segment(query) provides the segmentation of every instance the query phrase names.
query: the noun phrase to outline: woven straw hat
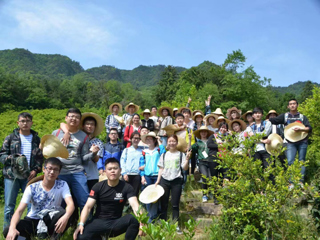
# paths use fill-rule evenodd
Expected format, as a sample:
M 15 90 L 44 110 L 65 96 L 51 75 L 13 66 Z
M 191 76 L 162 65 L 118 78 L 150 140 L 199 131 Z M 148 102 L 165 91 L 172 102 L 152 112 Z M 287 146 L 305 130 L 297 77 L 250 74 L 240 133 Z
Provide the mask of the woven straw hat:
M 201 126 L 200 129 L 199 129 L 195 131 L 194 130 L 194 134 L 198 139 L 202 139 L 201 138 L 200 132 L 203 131 L 207 131 L 208 133 L 207 137 L 212 136 L 210 135 L 214 134 L 214 132 L 210 130 L 205 126 Z
M 179 127 L 174 124 L 170 124 L 170 125 L 165 126 L 167 127 L 162 128 L 162 130 L 165 130 L 167 135 L 168 136 L 174 134 L 176 132 L 181 130 Z
M 115 115 L 114 118 L 121 124 L 125 123 L 124 122 L 123 118 L 119 116 Z
M 277 133 L 273 133 L 269 135 L 268 138 L 269 140 L 270 138 L 271 142 L 270 144 L 265 144 L 266 151 L 270 154 L 274 156 L 278 152 L 280 151 L 280 148 L 283 144 L 283 140 L 280 135 L 276 134 Z
M 213 126 L 215 128 L 219 128 L 219 123 L 218 125 L 219 120 L 226 120 L 224 121 L 228 124 L 230 121 L 231 120 L 224 118 L 226 117 L 220 116 L 214 121 Z
M 240 118 L 242 111 L 236 108 L 237 107 L 233 107 L 227 110 L 227 114 L 226 115 L 229 120 L 230 120 L 232 111 L 236 111 L 239 115 Z
M 50 135 L 45 135 L 41 138 L 41 142 L 43 155 L 45 158 L 56 157 L 60 157 L 64 159 L 66 159 L 69 157 L 69 153 L 67 149 L 60 141 L 56 136 Z
M 148 186 L 140 193 L 139 197 L 139 201 L 145 204 L 148 204 L 156 202 L 164 194 L 164 190 L 162 186 L 158 185 L 156 187 L 155 184 L 153 184 Z
M 172 118 L 173 116 L 173 112 L 172 108 L 164 106 L 164 107 L 159 108 L 158 113 L 161 117 L 164 117 L 162 112 L 164 109 L 168 110 L 169 113 Z
M 248 114 L 252 114 L 251 115 L 254 113 L 250 110 L 248 111 L 241 116 L 241 117 L 244 121 L 248 121 L 247 120 L 246 118 Z
M 195 120 L 198 116 L 202 116 L 200 117 L 204 118 L 204 115 L 200 112 L 196 112 L 193 116 L 192 118 L 195 122 L 197 120 Z
M 109 106 L 109 110 L 111 114 L 113 111 L 112 112 L 113 106 L 117 105 L 119 108 L 119 112 L 122 112 L 122 105 L 119 103 L 113 103 Z
M 224 116 L 223 112 L 222 112 L 221 108 L 217 108 L 212 114 Z
M 192 112 L 190 108 L 186 107 L 181 107 L 178 109 L 178 113 L 183 113 L 181 112 L 185 109 L 188 109 L 192 115 Z
M 232 124 L 236 122 L 239 123 L 241 127 L 241 131 L 244 131 L 247 127 L 246 123 L 243 121 L 239 119 L 234 119 L 236 120 L 231 121 L 228 123 L 229 127 L 230 130 L 233 131 L 232 125 L 234 125 Z
M 157 139 L 157 137 L 155 133 L 153 132 L 148 132 L 150 133 L 141 136 L 142 143 L 143 142 L 145 142 L 146 138 L 149 136 L 153 137 Z
M 129 112 L 128 108 L 130 107 L 128 106 L 134 106 L 135 108 L 135 112 L 136 112 L 141 108 L 139 106 L 131 102 L 130 104 L 129 102 L 129 104 L 125 106 L 125 111 L 128 112 Z
M 207 115 L 204 117 L 204 122 L 208 123 L 206 124 L 209 125 L 208 119 L 211 117 L 212 117 L 216 120 L 218 117 L 218 115 L 216 115 L 212 113 Z
M 269 115 L 273 113 L 277 115 L 276 116 L 280 115 L 274 110 L 270 110 L 266 116 L 266 119 L 269 119 Z
M 80 125 L 81 129 L 83 129 L 83 121 L 88 117 L 93 117 L 96 121 L 95 131 L 94 131 L 92 135 L 95 137 L 97 136 L 103 131 L 104 127 L 104 122 L 103 120 L 98 114 L 90 112 L 87 112 L 82 114 Z
M 204 115 L 203 111 L 199 110 L 195 110 L 192 112 L 192 116 L 195 116 L 196 113 L 201 113 L 204 117 Z
M 297 142 L 304 139 L 308 136 L 308 133 L 303 131 L 296 131 L 293 129 L 297 127 L 300 128 L 305 128 L 305 127 L 302 123 L 298 122 L 293 122 L 285 127 L 284 131 L 284 135 L 287 140 L 291 142 Z

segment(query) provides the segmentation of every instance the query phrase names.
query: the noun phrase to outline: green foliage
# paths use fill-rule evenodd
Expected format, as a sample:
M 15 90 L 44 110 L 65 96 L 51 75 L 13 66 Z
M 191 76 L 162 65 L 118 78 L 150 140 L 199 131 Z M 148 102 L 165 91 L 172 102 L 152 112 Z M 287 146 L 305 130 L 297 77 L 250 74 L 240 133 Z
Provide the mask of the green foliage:
M 306 195 L 312 199 L 319 196 L 316 190 L 312 187 L 305 183 L 303 191 L 299 186 L 301 164 L 298 160 L 285 171 L 277 157 L 271 159 L 269 168 L 263 169 L 260 160 L 254 160 L 252 150 L 252 146 L 260 140 L 262 136 L 255 136 L 243 141 L 245 147 L 242 154 L 234 154 L 228 151 L 218 160 L 222 167 L 228 169 L 228 174 L 230 181 L 223 181 L 214 177 L 209 183 L 210 190 L 216 194 L 218 200 L 223 206 L 222 215 L 214 224 L 210 229 L 211 239 L 297 239 L 298 234 L 303 239 L 313 239 L 320 236 L 314 231 L 316 227 L 312 220 L 304 218 L 296 214 L 297 202 L 295 199 L 300 198 Z M 225 149 L 231 149 L 239 144 L 233 137 L 229 137 L 227 143 L 222 147 Z M 290 190 L 288 187 L 290 181 L 294 184 L 294 188 Z M 274 177 L 274 185 L 272 181 Z

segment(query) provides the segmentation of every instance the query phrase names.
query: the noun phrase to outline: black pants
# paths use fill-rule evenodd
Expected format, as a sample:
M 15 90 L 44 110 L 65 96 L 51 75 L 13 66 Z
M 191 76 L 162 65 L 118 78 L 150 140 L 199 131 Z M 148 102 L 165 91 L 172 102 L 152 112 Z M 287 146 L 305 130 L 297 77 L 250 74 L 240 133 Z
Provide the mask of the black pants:
M 275 163 L 271 163 L 269 157 L 270 159 L 270 155 L 266 150 L 262 150 L 262 151 L 255 152 L 254 156 L 254 160 L 258 160 L 257 159 L 261 160 L 263 169 L 266 169 L 270 164 L 274 164 Z M 274 175 L 270 175 L 269 178 L 273 183 L 274 185 L 275 183 L 275 179 Z
M 133 188 L 135 192 L 135 196 L 138 197 L 140 188 L 141 186 L 141 176 L 139 175 L 128 175 L 129 180 L 128 182 Z
M 215 168 L 219 165 L 215 162 L 211 161 L 200 161 L 199 163 L 199 167 L 200 173 L 208 178 L 212 177 L 213 176 L 217 176 L 218 178 L 218 170 Z M 207 180 L 202 176 L 202 189 L 207 189 L 207 183 L 206 185 Z
M 97 183 L 98 183 L 98 179 L 94 179 L 92 180 L 87 180 L 87 183 L 89 191 L 90 192 L 93 186 Z
M 20 232 L 20 236 L 24 237 L 28 240 L 30 240 L 37 235 L 37 226 L 39 221 L 38 219 L 34 219 L 27 217 L 23 218 L 25 219 L 19 221 L 16 227 L 16 229 Z M 56 233 L 54 231 L 56 222 L 65 214 L 65 210 L 61 210 L 59 213 L 55 214 L 53 218 L 51 219 L 48 214 L 43 219 L 48 228 L 48 234 L 51 236 Z M 9 229 L 9 225 L 3 230 L 3 234 L 5 238 L 6 237 L 8 233 Z M 64 232 L 67 230 L 70 225 L 70 219 L 69 217 L 69 221 Z
M 171 181 L 166 180 L 162 178 L 161 177 L 160 184 L 164 189 L 165 190 L 164 194 L 161 198 L 160 203 L 161 201 L 161 209 L 160 218 L 166 220 L 167 220 L 167 213 L 169 201 L 170 192 L 171 190 L 171 194 L 172 214 L 172 219 L 174 220 L 178 220 L 179 216 L 179 206 L 182 189 L 182 185 L 183 179 L 181 178 L 177 178 Z
M 85 225 L 83 234 L 81 235 L 79 234 L 77 238 L 79 240 L 102 240 L 101 234 L 102 236 L 106 235 L 106 237 L 115 237 L 122 234 L 126 232 L 125 237 L 126 240 L 134 240 L 138 234 L 139 230 L 139 223 L 133 215 L 129 214 L 117 219 L 99 219 L 95 218 L 90 221 Z

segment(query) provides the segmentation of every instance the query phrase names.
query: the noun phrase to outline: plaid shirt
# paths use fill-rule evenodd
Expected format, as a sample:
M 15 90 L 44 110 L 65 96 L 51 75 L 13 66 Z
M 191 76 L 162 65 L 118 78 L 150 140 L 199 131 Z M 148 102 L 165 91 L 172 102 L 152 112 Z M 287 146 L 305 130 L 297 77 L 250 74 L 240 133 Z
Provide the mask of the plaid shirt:
M 109 133 L 111 128 L 117 128 L 118 133 L 122 132 L 121 131 L 121 125 L 116 119 L 113 114 L 109 115 L 108 115 L 105 122 L 106 132 Z

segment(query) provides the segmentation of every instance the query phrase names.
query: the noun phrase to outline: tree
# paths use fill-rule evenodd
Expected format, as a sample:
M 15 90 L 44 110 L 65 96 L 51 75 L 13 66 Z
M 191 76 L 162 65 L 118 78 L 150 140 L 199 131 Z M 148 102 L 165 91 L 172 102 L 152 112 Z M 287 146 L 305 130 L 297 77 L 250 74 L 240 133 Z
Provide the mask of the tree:
M 304 102 L 307 98 L 312 97 L 313 92 L 312 92 L 314 85 L 310 80 L 306 82 L 304 87 L 299 97 L 299 102 Z
M 165 68 L 161 76 L 161 80 L 160 81 L 158 87 L 156 91 L 156 100 L 159 105 L 163 101 L 170 101 L 174 99 L 176 91 L 177 91 L 176 85 L 176 81 L 177 81 L 179 75 L 174 67 L 169 65 L 169 66 Z

